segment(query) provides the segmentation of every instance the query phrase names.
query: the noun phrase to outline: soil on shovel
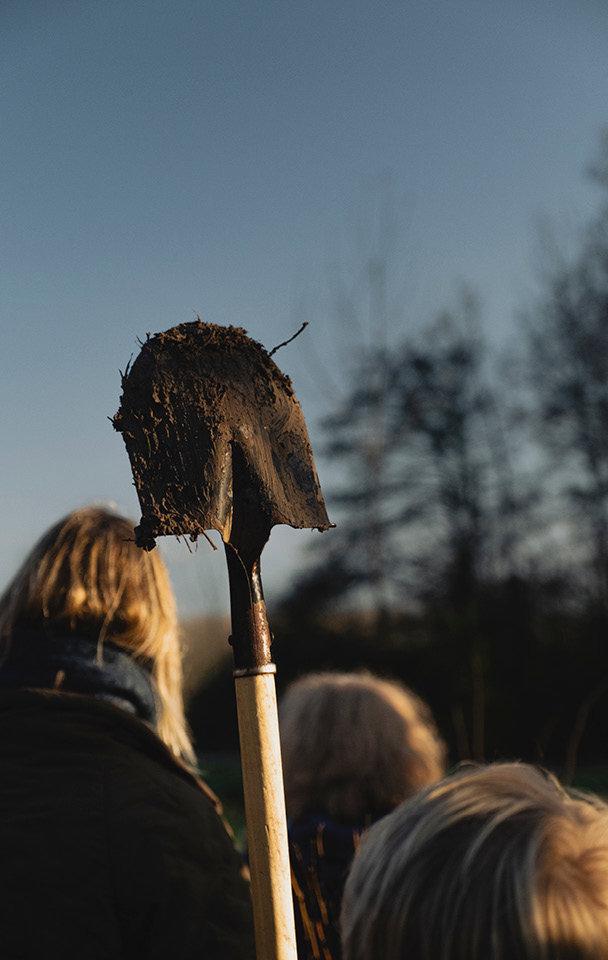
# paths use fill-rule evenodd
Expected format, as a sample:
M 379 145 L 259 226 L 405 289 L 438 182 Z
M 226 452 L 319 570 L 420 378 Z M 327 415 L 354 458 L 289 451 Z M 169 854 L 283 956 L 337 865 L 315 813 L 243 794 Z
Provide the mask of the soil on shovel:
M 123 374 L 121 404 L 112 424 L 123 435 L 143 515 L 135 536 L 139 545 L 151 550 L 156 536 L 187 535 L 194 539 L 206 530 L 218 529 L 225 542 L 234 542 L 234 528 L 248 523 L 248 514 L 269 531 L 275 523 L 326 530 L 331 526 L 324 506 L 304 419 L 290 383 L 261 345 L 248 337 L 242 328 L 216 326 L 197 320 L 149 337 L 133 364 Z

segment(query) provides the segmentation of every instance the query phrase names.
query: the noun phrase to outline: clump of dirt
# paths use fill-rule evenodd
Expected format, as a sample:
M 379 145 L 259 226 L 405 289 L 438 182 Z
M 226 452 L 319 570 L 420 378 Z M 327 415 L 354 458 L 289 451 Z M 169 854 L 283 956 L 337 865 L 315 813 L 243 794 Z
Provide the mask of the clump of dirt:
M 283 374 L 261 345 L 248 337 L 243 329 L 205 323 L 197 319 L 148 338 L 135 361 L 123 374 L 120 407 L 113 420 L 114 427 L 123 434 L 143 515 L 135 536 L 139 545 L 151 550 L 155 537 L 163 535 L 189 535 L 192 539 L 213 528 L 237 548 L 255 529 L 263 544 L 274 524 L 327 529 L 331 526 L 326 513 L 304 419 L 288 377 Z

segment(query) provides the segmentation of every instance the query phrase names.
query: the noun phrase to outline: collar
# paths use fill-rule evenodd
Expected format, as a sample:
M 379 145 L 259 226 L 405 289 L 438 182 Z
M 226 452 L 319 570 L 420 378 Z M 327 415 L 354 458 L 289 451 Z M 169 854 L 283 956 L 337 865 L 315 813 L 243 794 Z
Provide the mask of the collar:
M 148 669 L 134 660 L 124 649 L 107 640 L 100 643 L 98 637 L 59 634 L 43 628 L 18 628 L 13 634 L 7 651 L 0 665 L 0 689 L 35 689 L 62 690 L 112 702 L 128 712 L 155 726 L 157 717 L 155 693 L 153 679 Z

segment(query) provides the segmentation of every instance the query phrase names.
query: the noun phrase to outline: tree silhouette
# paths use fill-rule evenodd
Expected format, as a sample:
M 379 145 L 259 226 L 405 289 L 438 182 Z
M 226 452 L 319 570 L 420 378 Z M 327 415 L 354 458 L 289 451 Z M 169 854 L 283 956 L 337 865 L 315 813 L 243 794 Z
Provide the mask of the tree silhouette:
M 280 689 L 295 676 L 312 669 L 364 667 L 403 679 L 429 702 L 455 758 L 519 758 L 546 763 L 570 779 L 581 761 L 604 760 L 608 726 L 608 671 L 605 648 L 608 625 L 608 201 L 586 229 L 573 256 L 553 255 L 544 274 L 541 296 L 528 313 L 525 337 L 519 338 L 518 369 L 528 380 L 502 380 L 496 374 L 496 358 L 487 352 L 475 299 L 466 293 L 456 305 L 422 326 L 404 325 L 389 247 L 377 241 L 351 285 L 335 275 L 332 292 L 347 374 L 323 424 L 324 445 L 316 444 L 326 500 L 337 530 L 315 541 L 308 568 L 272 615 Z M 608 188 L 608 131 L 593 175 L 602 189 Z
M 413 612 L 424 619 L 424 643 L 449 681 L 450 718 L 462 755 L 483 758 L 487 668 L 489 660 L 485 596 L 496 583 L 514 575 L 514 535 L 526 507 L 514 485 L 502 420 L 502 407 L 488 383 L 487 360 L 474 298 L 465 293 L 456 311 L 442 313 L 432 324 L 392 349 L 375 349 L 362 357 L 350 396 L 324 424 L 328 439 L 324 454 L 340 467 L 341 483 L 329 491 L 339 524 L 325 548 L 316 547 L 317 561 L 285 602 L 285 615 L 311 621 L 311 612 L 330 608 L 338 601 L 364 611 L 375 610 L 370 631 L 378 648 L 411 646 Z
M 576 549 L 586 556 L 590 574 L 588 586 L 594 602 L 604 613 L 608 613 L 608 204 L 603 203 L 597 217 L 586 227 L 580 251 L 569 261 L 555 253 L 545 272 L 542 299 L 536 310 L 527 317 L 529 360 L 537 428 L 537 440 L 549 455 L 555 480 L 559 485 L 561 503 L 568 509 L 572 522 L 568 532 L 569 550 Z M 608 186 L 608 134 L 603 142 L 603 155 L 594 169 L 594 177 L 604 187 Z

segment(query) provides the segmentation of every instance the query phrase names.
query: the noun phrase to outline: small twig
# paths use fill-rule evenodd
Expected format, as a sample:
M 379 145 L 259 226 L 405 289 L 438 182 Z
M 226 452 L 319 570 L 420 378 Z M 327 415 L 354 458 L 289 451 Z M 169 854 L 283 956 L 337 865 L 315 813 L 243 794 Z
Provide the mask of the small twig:
M 199 533 L 190 533 L 187 540 L 185 533 L 181 536 L 189 551 L 191 554 L 193 552 L 190 544 L 194 544 L 195 551 L 198 551 L 198 539 Z M 218 549 L 205 530 L 200 531 L 211 547 L 215 551 Z M 177 540 L 180 541 L 180 535 L 177 535 Z
M 133 358 L 133 354 L 131 354 L 130 358 L 123 373 L 119 368 L 119 372 L 121 380 L 121 385 L 124 387 L 125 380 L 127 379 L 130 369 Z
M 270 358 L 277 350 L 293 341 L 293 340 L 299 336 L 308 325 L 308 322 L 303 322 L 299 330 L 291 337 L 287 340 L 279 344 L 269 352 Z
M 218 547 L 217 546 L 211 539 L 207 533 L 207 532 L 203 530 L 202 533 L 205 538 L 208 542 L 214 551 L 217 551 Z
M 176 539 L 179 544 L 180 540 L 180 536 L 191 555 L 193 553 L 192 549 L 185 535 L 178 535 L 180 534 L 176 535 Z

